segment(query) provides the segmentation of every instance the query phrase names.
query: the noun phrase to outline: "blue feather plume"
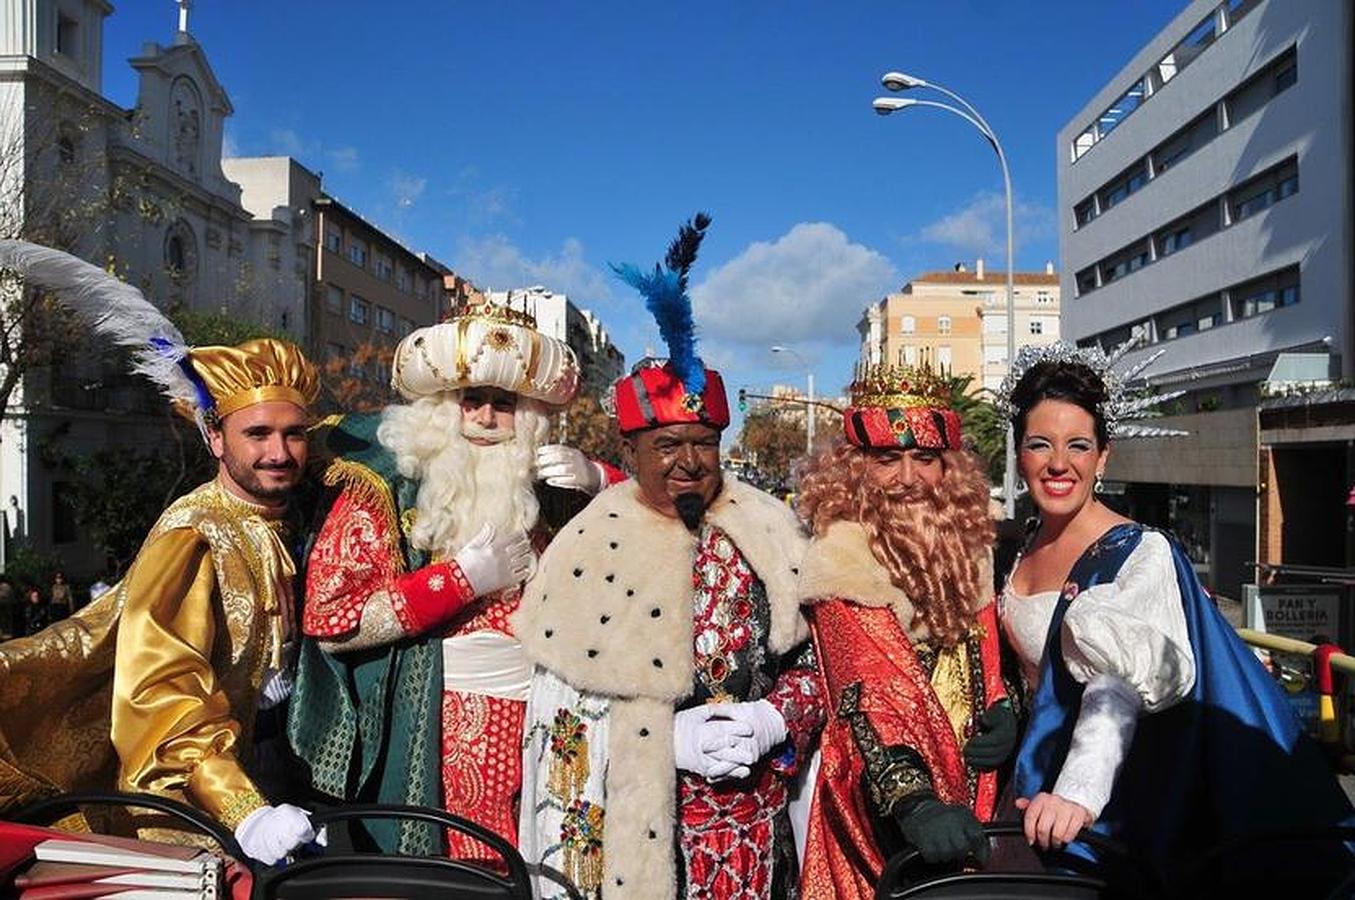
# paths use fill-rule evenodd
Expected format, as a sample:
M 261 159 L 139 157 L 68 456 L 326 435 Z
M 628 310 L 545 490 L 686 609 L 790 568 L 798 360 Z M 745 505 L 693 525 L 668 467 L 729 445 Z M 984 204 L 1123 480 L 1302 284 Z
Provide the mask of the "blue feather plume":
M 651 273 L 630 264 L 611 265 L 612 269 L 621 279 L 641 293 L 650 312 L 654 316 L 669 352 L 669 365 L 690 394 L 703 395 L 706 383 L 706 371 L 703 361 L 697 356 L 695 328 L 690 299 L 686 292 L 688 270 L 693 263 L 710 218 L 699 212 L 690 223 L 684 223 L 665 260 L 666 265 L 656 265 Z
M 173 360 L 191 385 L 197 400 L 196 407 L 205 413 L 215 408 L 215 402 L 206 384 L 194 368 L 190 357 L 183 346 L 165 338 L 156 336 L 151 338 L 149 342 L 152 348 L 165 357 Z

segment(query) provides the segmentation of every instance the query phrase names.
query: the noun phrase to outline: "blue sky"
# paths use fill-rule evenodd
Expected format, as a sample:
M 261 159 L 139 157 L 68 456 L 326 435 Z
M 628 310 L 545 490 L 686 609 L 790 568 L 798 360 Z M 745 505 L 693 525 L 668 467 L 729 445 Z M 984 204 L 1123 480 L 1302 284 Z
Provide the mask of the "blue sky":
M 979 107 L 1005 144 L 1015 186 L 1019 269 L 1057 263 L 1055 135 L 1073 114 L 1184 6 L 1184 0 L 896 0 L 892 2 L 457 2 L 441 0 L 196 0 L 190 24 L 236 108 L 227 125 L 228 154 L 290 154 L 323 173 L 327 189 L 417 250 L 425 250 L 485 287 L 543 284 L 598 312 L 630 362 L 660 342 L 639 298 L 609 274 L 607 262 L 656 262 L 680 221 L 703 208 L 715 219 L 692 277 L 705 358 L 722 369 L 731 392 L 803 380 L 804 367 L 791 355 L 770 353 L 770 344 L 790 344 L 813 366 L 821 394 L 845 386 L 857 351 L 856 325 L 863 307 L 918 273 L 983 255 L 993 269 L 1002 265 L 1001 177 L 993 152 L 969 125 L 940 111 L 915 109 L 882 119 L 869 108 L 884 70 L 901 69 L 951 87 Z M 135 76 L 125 62 L 147 41 L 170 42 L 178 18 L 173 0 L 121 0 L 105 25 L 105 93 L 124 106 L 135 105 Z

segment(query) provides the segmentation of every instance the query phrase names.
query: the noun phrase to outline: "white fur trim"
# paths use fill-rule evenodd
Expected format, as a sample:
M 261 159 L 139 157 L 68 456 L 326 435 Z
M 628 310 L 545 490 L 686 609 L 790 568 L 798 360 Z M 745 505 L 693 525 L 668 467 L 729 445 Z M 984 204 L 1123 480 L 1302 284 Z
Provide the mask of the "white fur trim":
M 617 484 L 600 494 L 556 536 L 541 559 L 538 574 L 528 585 L 512 626 L 531 658 L 579 689 L 617 697 L 642 696 L 674 703 L 693 690 L 692 631 L 692 574 L 698 538 L 677 519 L 664 516 L 641 502 L 636 481 Z M 727 533 L 767 588 L 772 613 L 769 646 L 774 653 L 783 653 L 808 637 L 794 588 L 806 541 L 793 515 L 783 503 L 734 479 L 728 479 L 707 513 L 707 520 Z

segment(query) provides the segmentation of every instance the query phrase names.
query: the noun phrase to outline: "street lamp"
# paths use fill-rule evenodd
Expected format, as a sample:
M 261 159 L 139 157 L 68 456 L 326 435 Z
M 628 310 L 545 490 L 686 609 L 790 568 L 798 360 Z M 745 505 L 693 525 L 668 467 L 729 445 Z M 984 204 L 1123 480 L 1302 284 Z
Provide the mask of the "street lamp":
M 806 430 L 807 431 L 806 446 L 807 455 L 812 455 L 813 449 L 815 430 L 814 401 L 814 375 L 806 360 L 800 352 L 791 347 L 780 345 L 774 345 L 769 348 L 774 353 L 789 353 L 798 359 L 801 365 L 805 367 L 807 375 Z
M 892 71 L 881 77 L 882 84 L 888 91 L 895 92 L 922 88 L 935 91 L 958 103 L 960 108 L 943 102 L 897 97 L 878 97 L 872 102 L 873 109 L 882 116 L 912 107 L 927 107 L 938 108 L 963 118 L 977 129 L 994 149 L 1001 167 L 1004 183 L 1006 215 L 1006 303 L 1007 361 L 1010 366 L 1015 360 L 1014 259 L 1013 203 L 1010 173 L 1005 153 L 994 131 L 974 106 L 954 92 L 944 87 L 902 72 Z M 1005 517 L 1011 520 L 1015 515 L 1015 450 L 1013 433 L 1009 422 L 1006 429 L 1005 468 L 1003 486 Z

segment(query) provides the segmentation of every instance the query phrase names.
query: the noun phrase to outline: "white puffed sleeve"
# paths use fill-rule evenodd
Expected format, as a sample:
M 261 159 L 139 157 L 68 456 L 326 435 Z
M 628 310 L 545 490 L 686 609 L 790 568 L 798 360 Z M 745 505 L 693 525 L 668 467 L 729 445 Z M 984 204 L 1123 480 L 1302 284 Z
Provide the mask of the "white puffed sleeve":
M 1053 790 L 1055 794 L 1082 804 L 1097 818 L 1108 801 L 1117 775 L 1133 740 L 1138 714 L 1163 710 L 1185 697 L 1194 685 L 1195 666 L 1170 547 L 1164 536 L 1148 531 L 1126 561 L 1114 581 L 1087 589 L 1073 600 L 1063 621 L 1061 648 L 1071 676 L 1086 686 L 1067 755 Z
M 1108 675 L 1124 681 L 1139 695 L 1145 712 L 1156 712 L 1175 704 L 1189 693 L 1195 682 L 1195 665 L 1170 546 L 1162 534 L 1146 531 L 1138 547 L 1132 552 L 1113 581 L 1086 589 L 1071 602 L 1062 625 L 1061 648 L 1071 676 L 1085 685 L 1097 676 Z

